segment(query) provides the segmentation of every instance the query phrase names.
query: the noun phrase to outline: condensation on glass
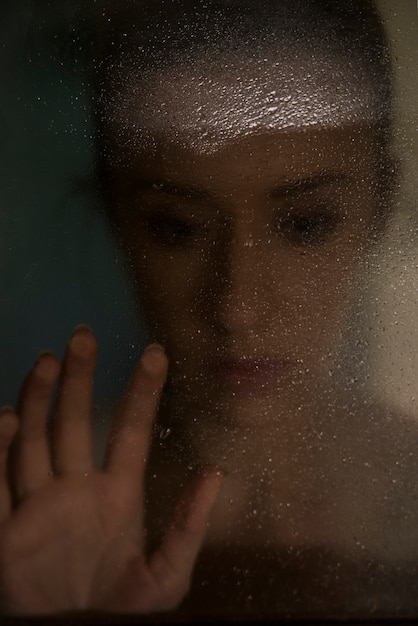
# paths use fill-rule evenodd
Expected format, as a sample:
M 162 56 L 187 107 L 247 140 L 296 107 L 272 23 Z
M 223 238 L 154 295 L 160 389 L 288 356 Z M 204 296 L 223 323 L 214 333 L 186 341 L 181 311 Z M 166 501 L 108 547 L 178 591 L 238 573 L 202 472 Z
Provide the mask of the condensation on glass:
M 146 519 L 150 552 L 159 544 L 183 485 L 202 467 L 216 467 L 225 474 L 193 572 L 189 593 L 171 615 L 178 620 L 192 615 L 251 618 L 405 618 L 418 616 L 417 363 L 416 303 L 418 258 L 416 254 L 417 81 L 416 77 L 418 20 L 414 2 L 380 0 L 377 15 L 372 3 L 345 0 L 231 1 L 102 1 L 58 8 L 40 4 L 5 5 L 5 92 L 1 106 L 4 139 L 1 267 L 4 289 L 0 367 L 2 404 L 15 402 L 21 379 L 39 350 L 49 347 L 61 355 L 72 326 L 85 321 L 94 328 L 101 348 L 94 403 L 93 434 L 97 464 L 101 464 L 115 406 L 145 345 L 155 341 L 165 346 L 170 371 L 159 406 L 147 470 Z

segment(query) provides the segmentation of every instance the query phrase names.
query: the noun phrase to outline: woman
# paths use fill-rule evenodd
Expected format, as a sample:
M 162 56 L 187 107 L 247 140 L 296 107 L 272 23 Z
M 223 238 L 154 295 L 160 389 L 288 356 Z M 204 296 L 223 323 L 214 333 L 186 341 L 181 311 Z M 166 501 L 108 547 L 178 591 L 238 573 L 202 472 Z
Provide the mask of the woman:
M 371 3 L 314 1 L 304 2 L 189 2 L 160 2 L 130 3 L 114 12 L 107 6 L 98 34 L 93 74 L 99 169 L 108 218 L 126 255 L 154 342 L 142 357 L 115 418 L 103 469 L 92 467 L 89 414 L 97 345 L 90 328 L 76 328 L 62 364 L 51 354 L 43 354 L 24 383 L 18 409 L 4 408 L 0 422 L 2 459 L 0 567 L 4 613 L 37 614 L 84 610 L 148 613 L 181 607 L 175 616 L 203 613 L 322 617 L 326 615 L 413 614 L 418 542 L 414 497 L 413 427 L 365 403 L 350 388 L 345 395 L 333 385 L 341 336 L 364 262 L 390 211 L 393 166 L 389 148 L 391 79 L 386 42 Z M 49 449 L 45 429 L 51 393 L 60 380 Z M 151 431 L 158 408 L 158 422 L 150 453 Z

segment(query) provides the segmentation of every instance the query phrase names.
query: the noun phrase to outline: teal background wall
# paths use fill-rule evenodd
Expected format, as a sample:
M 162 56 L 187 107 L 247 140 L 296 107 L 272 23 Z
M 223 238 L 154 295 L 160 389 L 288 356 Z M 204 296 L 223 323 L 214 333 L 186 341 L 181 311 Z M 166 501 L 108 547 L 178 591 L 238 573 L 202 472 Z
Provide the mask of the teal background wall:
M 0 404 L 14 403 L 22 379 L 41 349 L 51 349 L 61 356 L 74 326 L 80 323 L 89 323 L 97 333 L 101 345 L 96 400 L 100 404 L 112 404 L 123 388 L 127 377 L 143 346 L 145 332 L 137 319 L 127 279 L 100 214 L 100 201 L 89 181 L 93 176 L 94 160 L 87 96 L 82 73 L 70 72 L 54 52 L 54 40 L 60 39 L 60 13 L 46 2 L 37 4 L 38 14 L 34 14 L 33 3 L 24 1 L 12 2 L 2 0 L 0 11 L 1 46 L 0 78 L 1 82 L 0 105 L 0 286 Z

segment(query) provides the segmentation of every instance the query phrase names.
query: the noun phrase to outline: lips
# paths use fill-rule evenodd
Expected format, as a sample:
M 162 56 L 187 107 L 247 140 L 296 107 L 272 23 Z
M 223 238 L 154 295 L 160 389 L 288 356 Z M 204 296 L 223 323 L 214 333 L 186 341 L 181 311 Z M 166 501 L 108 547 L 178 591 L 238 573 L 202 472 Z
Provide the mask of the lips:
M 266 358 L 251 358 L 249 359 L 225 359 L 214 364 L 214 372 L 220 383 L 227 386 L 236 392 L 242 392 L 260 390 L 271 387 L 283 376 L 288 364 L 285 360 L 274 360 Z

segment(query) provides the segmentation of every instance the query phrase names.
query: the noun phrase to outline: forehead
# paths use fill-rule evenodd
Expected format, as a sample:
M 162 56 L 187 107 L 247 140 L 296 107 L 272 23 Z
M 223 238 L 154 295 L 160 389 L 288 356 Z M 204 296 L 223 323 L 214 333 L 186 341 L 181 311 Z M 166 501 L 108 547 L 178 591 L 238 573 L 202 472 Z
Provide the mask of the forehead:
M 177 142 L 157 141 L 152 152 L 146 153 L 139 152 L 118 160 L 113 170 L 112 183 L 121 195 L 136 193 L 143 189 L 162 191 L 169 189 L 173 198 L 180 188 L 184 191 L 180 195 L 194 199 L 202 199 L 201 192 L 212 197 L 240 203 L 245 198 L 262 198 L 275 190 L 292 189 L 299 192 L 306 187 L 300 181 L 335 182 L 334 188 L 338 190 L 340 181 L 372 188 L 376 184 L 375 149 L 373 130 L 365 127 L 348 126 L 330 129 L 299 131 L 280 131 L 250 136 L 223 143 L 218 150 L 199 153 Z M 316 185 L 305 188 L 312 190 Z
M 317 50 L 313 55 L 302 49 L 296 54 L 278 56 L 267 51 L 262 54 L 240 53 L 206 57 L 185 63 L 181 61 L 165 66 L 140 69 L 134 66 L 123 68 L 114 73 L 111 82 L 111 95 L 107 107 L 108 120 L 120 142 L 126 142 L 131 146 L 146 148 L 162 138 L 191 148 L 196 152 L 215 152 L 232 140 L 270 132 L 336 128 L 349 125 L 369 124 L 376 115 L 375 94 L 364 74 L 359 69 L 359 64 Z

